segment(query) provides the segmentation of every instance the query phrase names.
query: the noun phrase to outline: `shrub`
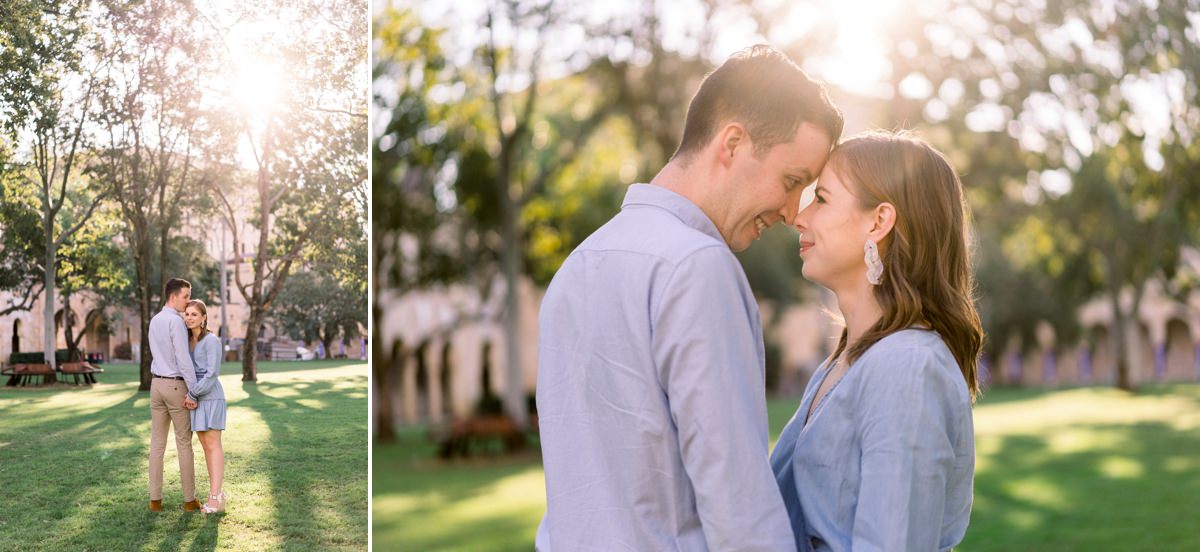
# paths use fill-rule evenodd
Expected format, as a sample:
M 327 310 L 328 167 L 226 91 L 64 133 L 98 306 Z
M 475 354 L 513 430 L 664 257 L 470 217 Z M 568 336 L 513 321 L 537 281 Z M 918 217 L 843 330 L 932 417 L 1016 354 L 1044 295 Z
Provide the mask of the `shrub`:
M 132 350 L 130 342 L 123 342 L 117 345 L 116 345 L 113 351 L 113 358 L 118 359 L 124 359 L 128 360 L 132 359 Z
M 44 353 L 40 351 L 35 352 L 16 352 L 11 354 L 9 360 L 9 364 L 44 364 L 45 360 Z M 55 353 L 56 362 L 61 363 L 67 362 L 67 349 L 57 349 Z

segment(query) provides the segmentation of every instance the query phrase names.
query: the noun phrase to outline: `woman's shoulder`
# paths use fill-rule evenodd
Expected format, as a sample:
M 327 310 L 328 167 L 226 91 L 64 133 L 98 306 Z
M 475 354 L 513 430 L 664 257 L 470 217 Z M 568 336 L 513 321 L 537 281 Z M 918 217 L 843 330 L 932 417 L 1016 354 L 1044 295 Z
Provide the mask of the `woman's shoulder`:
M 864 373 L 882 377 L 904 377 L 922 373 L 929 373 L 934 375 L 955 376 L 961 379 L 961 374 L 957 361 L 939 334 L 933 330 L 915 327 L 898 331 L 888 335 L 878 341 L 865 352 L 860 359 Z
M 213 344 L 220 345 L 220 339 L 215 333 L 209 332 L 203 337 L 201 342 L 211 347 Z
M 936 331 L 922 327 L 910 327 L 892 333 L 882 338 L 869 348 L 867 353 L 879 351 L 893 351 L 903 349 L 912 349 L 930 351 L 949 351 L 941 337 Z

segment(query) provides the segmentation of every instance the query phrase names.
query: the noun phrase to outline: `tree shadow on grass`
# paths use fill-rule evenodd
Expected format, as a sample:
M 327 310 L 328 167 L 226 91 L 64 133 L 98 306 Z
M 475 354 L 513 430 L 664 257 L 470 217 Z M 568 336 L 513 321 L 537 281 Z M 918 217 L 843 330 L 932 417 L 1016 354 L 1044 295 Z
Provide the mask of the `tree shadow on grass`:
M 365 365 L 368 361 L 359 359 L 321 359 L 323 360 L 295 361 L 261 361 L 257 363 L 256 371 L 259 375 L 276 373 L 341 368 L 358 365 Z M 241 362 L 235 363 L 225 363 L 222 367 L 222 374 L 241 374 Z
M 1189 513 L 1200 511 L 1200 433 L 1180 430 L 1160 421 L 1131 424 L 1095 424 L 1084 427 L 1055 428 L 1042 435 L 1020 434 L 1001 437 L 998 449 L 989 455 L 987 467 L 976 473 L 975 481 L 975 509 L 961 550 L 1018 550 L 1185 549 L 1200 541 L 1200 533 Z M 1080 432 L 1082 442 L 1055 445 L 1055 434 L 1064 431 Z
M 424 434 L 401 435 L 396 443 L 375 443 L 373 462 L 374 536 L 376 545 L 388 549 L 434 550 L 528 550 L 532 548 L 533 533 L 544 509 L 541 501 L 545 487 L 539 482 L 526 491 L 537 495 L 532 502 L 516 505 L 497 499 L 495 506 L 487 505 L 485 514 L 476 510 L 493 495 L 512 493 L 513 489 L 502 490 L 500 486 L 507 480 L 527 475 L 533 470 L 541 470 L 540 457 L 535 449 L 516 455 L 482 457 L 446 462 L 434 458 L 432 450 L 424 457 L 412 453 L 413 446 L 426 450 L 423 444 Z M 455 520 L 456 512 L 471 521 Z
M 293 382 L 244 382 L 242 388 L 257 406 L 257 412 L 269 430 L 269 445 L 259 453 L 259 460 L 269 475 L 277 525 L 283 539 L 283 550 L 307 550 L 317 548 L 356 548 L 366 545 L 367 491 L 366 423 L 367 413 L 361 390 L 339 386 L 330 381 L 297 381 Z M 361 494 L 336 492 L 348 484 L 361 486 Z M 313 430 L 331 425 L 343 429 L 333 433 Z M 318 399 L 325 408 L 316 408 L 303 403 Z M 354 381 L 360 380 L 366 386 L 366 376 L 355 376 Z M 346 462 L 347 453 L 359 462 Z M 338 526 L 356 527 L 351 532 Z M 288 396 L 280 399 L 271 392 Z
M 387 550 L 420 550 L 430 552 L 446 551 L 463 552 L 526 552 L 533 549 L 533 537 L 525 538 L 520 536 L 535 530 L 536 523 L 532 526 L 525 517 L 499 513 L 475 520 L 467 527 L 450 527 L 443 524 L 427 524 L 414 528 L 411 523 L 382 524 L 377 520 L 373 534 L 377 547 Z
M 79 402 L 61 400 L 66 390 L 0 395 L 0 487 L 18 500 L 0 516 L 0 550 L 128 550 L 147 549 L 207 551 L 216 549 L 223 517 L 182 512 L 178 470 L 171 436 L 164 472 L 164 512 L 151 514 L 147 507 L 147 460 L 149 441 L 148 393 L 136 392 L 133 384 L 79 395 Z M 297 380 L 248 386 L 251 399 L 241 404 L 261 415 L 273 435 L 264 453 L 277 509 L 275 522 L 266 528 L 290 550 L 317 548 L 363 548 L 366 544 L 367 491 L 366 432 L 367 414 L 363 390 L 355 387 L 334 389 L 334 383 Z M 193 443 L 198 484 L 204 480 L 205 466 L 202 447 Z M 287 388 L 300 390 L 295 399 L 277 399 L 270 392 Z M 361 492 L 348 495 L 337 487 L 349 481 L 361 485 Z M 342 431 L 312 431 L 308 428 L 328 428 L 331 417 Z M 311 460 L 324 455 L 332 459 L 328 466 Z M 346 462 L 347 452 L 360 462 Z M 365 376 L 354 380 L 366 388 Z
M 154 548 L 177 549 L 188 538 L 204 537 L 191 531 L 196 525 L 195 515 L 178 511 L 180 504 L 177 467 L 172 461 L 165 465 L 164 512 L 156 514 L 148 511 L 146 469 L 148 450 L 149 411 L 145 404 L 136 405 L 149 394 L 132 392 L 125 399 L 97 411 L 82 401 L 79 408 L 59 407 L 53 416 L 38 412 L 34 404 L 2 409 L 5 416 L 30 416 L 46 420 L 21 426 L 8 449 L 15 461 L 1 462 L 0 483 L 10 495 L 20 497 L 20 507 L 8 509 L 3 549 L 23 550 L 38 549 L 129 549 L 149 545 Z M 209 544 L 193 550 L 215 549 L 215 527 Z

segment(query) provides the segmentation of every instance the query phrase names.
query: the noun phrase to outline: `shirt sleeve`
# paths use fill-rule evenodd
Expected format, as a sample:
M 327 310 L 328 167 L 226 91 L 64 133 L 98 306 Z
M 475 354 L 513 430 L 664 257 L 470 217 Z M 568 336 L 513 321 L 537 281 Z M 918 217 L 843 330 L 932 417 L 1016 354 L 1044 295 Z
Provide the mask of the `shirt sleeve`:
M 761 335 L 757 310 L 736 260 L 726 248 L 712 247 L 694 252 L 676 267 L 663 289 L 656 309 L 652 310 L 652 353 L 678 435 L 681 457 L 696 498 L 696 505 L 709 550 L 795 550 L 795 541 L 782 499 L 768 460 L 768 428 Z
M 180 374 L 184 378 L 186 386 L 189 391 L 195 387 L 197 382 L 188 344 L 187 329 L 182 319 L 171 320 L 168 326 L 169 339 L 174 361 Z
M 205 375 L 197 381 L 196 386 L 189 391 L 189 395 L 194 400 L 199 400 L 209 393 L 213 389 L 215 380 L 219 375 L 221 356 L 220 341 L 206 338 L 197 347 L 198 349 L 203 348 L 204 354 L 200 357 L 204 363 Z
M 859 551 L 938 550 L 946 505 L 947 484 L 956 459 L 952 436 L 955 388 L 942 371 L 949 370 L 932 351 L 915 347 L 887 354 L 886 362 L 863 363 L 861 394 L 858 399 L 861 414 L 857 423 L 862 446 L 860 488 L 854 518 L 851 550 Z

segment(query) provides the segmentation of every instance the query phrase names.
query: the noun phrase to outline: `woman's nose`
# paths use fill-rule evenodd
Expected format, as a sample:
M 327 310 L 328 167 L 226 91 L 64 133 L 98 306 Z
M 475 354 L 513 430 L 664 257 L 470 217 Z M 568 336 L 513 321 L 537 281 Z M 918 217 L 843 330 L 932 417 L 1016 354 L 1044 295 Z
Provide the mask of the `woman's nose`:
M 803 209 L 799 209 L 788 223 L 797 230 L 803 232 L 806 230 L 805 215 L 809 208 L 805 207 Z

